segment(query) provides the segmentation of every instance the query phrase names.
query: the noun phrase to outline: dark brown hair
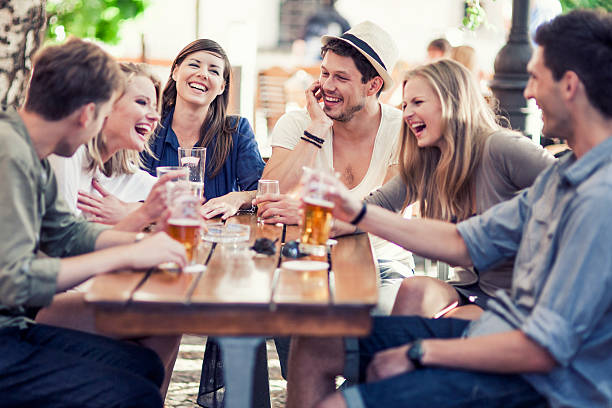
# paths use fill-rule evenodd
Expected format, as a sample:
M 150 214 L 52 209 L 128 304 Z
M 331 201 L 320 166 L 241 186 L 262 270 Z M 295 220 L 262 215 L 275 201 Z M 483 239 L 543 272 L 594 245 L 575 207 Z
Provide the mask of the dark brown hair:
M 612 117 L 612 13 L 608 13 L 602 10 L 575 10 L 567 14 L 559 16 L 550 21 L 539 26 L 535 35 L 535 42 L 543 47 L 544 63 L 547 68 L 551 70 L 554 80 L 558 82 L 567 71 L 574 71 L 583 83 L 590 102 L 595 107 L 607 118 Z
M 95 44 L 72 37 L 65 44 L 49 46 L 40 51 L 34 58 L 34 67 L 27 94 L 25 109 L 30 112 L 40 115 L 47 120 L 60 120 L 68 116 L 81 107 L 92 102 L 96 104 L 103 103 L 109 100 L 115 91 L 122 89 L 123 85 L 123 76 L 117 63 L 108 54 Z
M 175 81 L 172 77 L 172 73 L 185 59 L 189 55 L 195 52 L 202 51 L 210 52 L 222 58 L 224 62 L 223 77 L 225 84 L 224 92 L 213 100 L 209 108 L 208 113 L 201 126 L 199 139 L 197 143 L 198 146 L 207 147 L 216 135 L 217 139 L 211 159 L 206 165 L 209 173 L 208 177 L 212 178 L 220 172 L 231 150 L 233 141 L 232 134 L 237 128 L 239 118 L 227 116 L 227 108 L 229 101 L 231 65 L 225 52 L 218 43 L 209 39 L 198 39 L 189 44 L 180 51 L 172 64 L 171 73 L 162 95 L 162 121 L 175 106 L 177 93 Z
M 361 73 L 362 77 L 361 82 L 364 84 L 379 75 L 374 67 L 362 53 L 358 51 L 355 47 L 340 39 L 331 39 L 328 43 L 321 48 L 321 56 L 324 57 L 327 52 L 330 51 L 340 56 L 346 57 L 350 57 L 353 61 L 358 71 Z M 383 86 L 377 93 L 377 97 L 381 94 Z

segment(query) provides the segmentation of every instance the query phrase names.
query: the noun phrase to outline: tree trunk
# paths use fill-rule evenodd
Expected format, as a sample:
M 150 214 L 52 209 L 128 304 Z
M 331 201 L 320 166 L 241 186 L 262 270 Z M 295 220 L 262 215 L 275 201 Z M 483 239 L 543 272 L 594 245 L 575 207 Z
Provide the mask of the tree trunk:
M 32 66 L 31 58 L 41 45 L 45 36 L 46 16 L 45 10 L 46 0 L 0 0 L 0 105 L 20 106 L 23 101 Z

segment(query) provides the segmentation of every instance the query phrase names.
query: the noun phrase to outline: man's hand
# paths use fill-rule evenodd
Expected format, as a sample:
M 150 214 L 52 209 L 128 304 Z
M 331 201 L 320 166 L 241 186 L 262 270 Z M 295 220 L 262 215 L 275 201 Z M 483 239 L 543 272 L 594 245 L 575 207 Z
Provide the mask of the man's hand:
M 257 197 L 253 200 L 253 205 L 257 205 L 258 210 L 256 214 L 264 220 L 264 223 L 268 223 L 272 224 L 281 223 L 291 225 L 295 225 L 299 224 L 301 218 L 299 210 L 300 208 L 300 201 L 295 199 L 288 195 L 264 194 L 264 195 Z
M 376 353 L 367 368 L 366 377 L 366 382 L 373 382 L 378 381 L 407 372 L 413 371 L 414 367 L 412 363 L 407 357 L 406 353 L 410 346 L 409 344 L 389 349 Z
M 78 191 L 77 202 L 77 208 L 89 215 L 87 219 L 94 222 L 113 225 L 119 222 L 133 210 L 130 204 L 123 202 L 103 188 L 95 178 L 92 182 L 92 187 L 100 193 L 100 197 L 83 191 Z
M 312 122 L 307 130 L 319 137 L 323 138 L 327 135 L 327 131 L 332 127 L 333 121 L 323 110 L 319 102 L 323 95 L 320 85 L 320 83 L 317 79 L 305 92 L 306 96 L 306 107 Z
M 160 232 L 151 235 L 139 242 L 131 245 L 130 251 L 131 267 L 135 269 L 144 269 L 156 266 L 162 263 L 169 262 L 173 262 L 177 264 L 181 267 L 185 266 L 187 262 L 186 252 L 184 246 L 177 241 L 171 238 L 164 232 Z

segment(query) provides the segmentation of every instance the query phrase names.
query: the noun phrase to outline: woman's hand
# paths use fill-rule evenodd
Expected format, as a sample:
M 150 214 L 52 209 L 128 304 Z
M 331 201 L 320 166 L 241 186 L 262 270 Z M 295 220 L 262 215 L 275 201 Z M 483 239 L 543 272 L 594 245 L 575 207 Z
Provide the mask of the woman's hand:
M 167 182 L 173 178 L 175 174 L 169 173 L 159 178 L 152 188 L 140 210 L 143 214 L 148 224 L 151 223 L 159 219 L 162 213 L 168 209 L 167 200 Z
M 94 179 L 92 183 L 93 188 L 100 194 L 100 197 L 83 191 L 78 191 L 77 202 L 77 208 L 87 214 L 86 217 L 89 221 L 100 223 L 113 225 L 117 223 L 127 216 L 132 211 L 140 205 L 140 203 L 126 203 L 120 200 L 102 187 L 98 181 Z
M 231 192 L 223 196 L 214 198 L 209 200 L 201 207 L 200 212 L 205 219 L 209 219 L 221 215 L 222 219 L 224 220 L 236 214 L 240 208 L 247 205 L 250 206 L 252 192 L 242 191 L 240 192 Z
M 265 194 L 264 195 L 257 197 L 253 200 L 253 205 L 257 205 L 258 208 L 257 215 L 262 218 L 264 223 L 268 223 L 272 224 L 281 223 L 291 225 L 295 225 L 299 224 L 301 217 L 299 210 L 300 208 L 300 201 L 289 196 L 290 195 Z

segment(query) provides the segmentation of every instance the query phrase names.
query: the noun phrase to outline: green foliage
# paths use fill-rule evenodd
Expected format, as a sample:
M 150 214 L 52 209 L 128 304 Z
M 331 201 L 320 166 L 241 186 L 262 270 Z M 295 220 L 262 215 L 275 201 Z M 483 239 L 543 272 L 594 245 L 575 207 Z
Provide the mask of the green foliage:
M 474 30 L 484 23 L 486 24 L 486 13 L 481 4 L 481 0 L 465 0 L 465 14 L 462 23 L 465 28 L 470 30 Z M 612 11 L 612 0 L 560 0 L 561 5 L 564 13 L 576 8 L 602 8 L 608 11 Z
M 119 40 L 118 34 L 122 24 L 126 20 L 134 18 L 142 13 L 148 5 L 149 0 L 48 0 L 46 9 L 48 21 L 47 38 L 53 41 L 61 41 L 65 36 L 72 35 L 83 38 L 94 38 L 109 44 L 116 44 Z
M 575 8 L 602 8 L 607 11 L 612 12 L 612 0 L 560 0 L 561 5 L 564 13 L 568 11 Z
M 462 21 L 463 26 L 467 29 L 474 30 L 480 26 L 481 24 L 486 22 L 486 12 L 482 7 L 479 0 L 467 0 L 465 3 L 465 15 Z

